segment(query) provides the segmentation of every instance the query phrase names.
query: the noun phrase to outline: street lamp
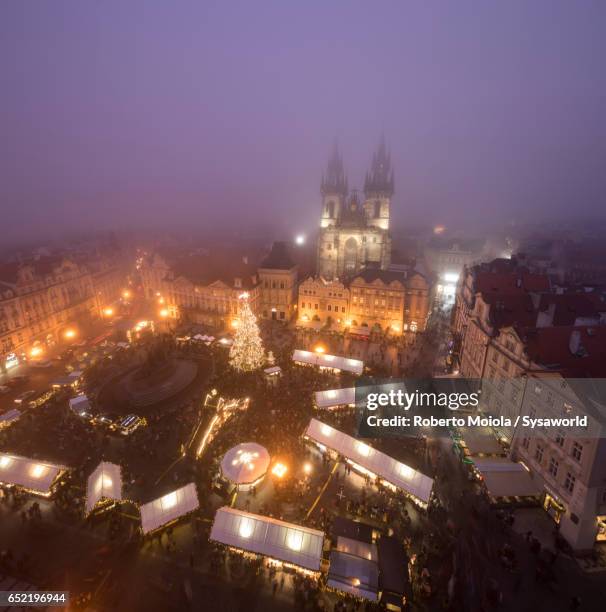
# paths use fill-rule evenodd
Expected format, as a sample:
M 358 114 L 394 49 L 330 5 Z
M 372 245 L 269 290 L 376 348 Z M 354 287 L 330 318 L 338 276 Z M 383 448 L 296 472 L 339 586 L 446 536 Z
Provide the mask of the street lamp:
M 161 317 L 164 318 L 168 317 L 169 313 L 168 309 L 162 309 L 159 314 L 160 314 Z
M 69 340 L 74 338 L 76 335 L 76 331 L 73 329 L 67 329 L 64 333 L 64 337 Z
M 114 313 L 114 312 L 113 308 L 109 307 L 105 307 L 103 311 L 103 314 L 108 317 L 112 316 Z

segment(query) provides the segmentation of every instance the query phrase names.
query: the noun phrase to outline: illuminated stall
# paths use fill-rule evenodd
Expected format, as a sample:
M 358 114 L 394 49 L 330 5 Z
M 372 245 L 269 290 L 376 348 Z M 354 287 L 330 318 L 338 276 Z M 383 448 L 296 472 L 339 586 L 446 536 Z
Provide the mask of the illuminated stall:
M 67 471 L 67 467 L 39 460 L 30 459 L 4 453 L 0 453 L 0 484 L 17 487 L 27 492 L 46 497 L 50 496 L 55 485 L 60 477 Z
M 122 484 L 121 469 L 119 465 L 107 462 L 101 462 L 88 478 L 85 509 L 87 514 L 98 508 L 106 508 L 112 506 L 117 501 L 122 500 Z
M 314 397 L 315 408 L 327 410 L 333 410 L 345 407 L 355 407 L 355 387 L 349 387 L 351 388 L 334 389 L 315 392 Z
M 491 503 L 503 505 L 538 505 L 541 494 L 541 488 L 532 478 L 527 468 L 521 463 L 514 462 L 504 457 L 492 457 L 488 458 L 473 458 L 475 476 L 482 482 Z
M 327 582 L 327 586 L 338 591 L 350 594 L 356 597 L 373 601 L 378 601 L 379 576 L 378 565 L 376 561 L 361 557 L 338 550 L 333 550 L 330 555 L 330 567 Z
M 343 371 L 349 372 L 359 376 L 364 372 L 364 362 L 360 360 L 345 357 L 326 354 L 322 352 L 314 352 L 296 349 L 293 354 L 293 360 L 296 364 L 301 365 L 314 366 L 318 367 L 322 370 L 332 371 L 336 373 Z
M 320 531 L 264 516 L 258 515 L 227 507 L 222 507 L 216 513 L 210 535 L 210 540 L 230 547 L 245 554 L 263 555 L 272 563 L 291 567 L 299 571 L 315 573 L 320 571 L 325 534 Z
M 12 409 L 7 412 L 0 415 L 0 430 L 4 429 L 9 427 L 19 420 L 22 414 L 18 409 Z
M 254 443 L 242 443 L 231 449 L 225 454 L 221 462 L 221 474 L 223 478 L 235 486 L 240 491 L 246 491 L 260 484 L 266 475 L 270 461 L 270 456 L 267 450 L 261 445 Z
M 196 488 L 194 482 L 180 488 L 150 502 L 140 506 L 142 532 L 146 534 L 169 525 L 184 516 L 199 508 L 199 502 Z
M 426 507 L 429 501 L 433 486 L 433 479 L 357 439 L 315 419 L 311 419 L 304 437 L 314 443 L 324 452 L 330 451 L 344 457 L 351 466 L 357 471 L 375 478 L 379 478 L 382 483 L 395 491 L 401 491 L 406 494 L 421 507 Z

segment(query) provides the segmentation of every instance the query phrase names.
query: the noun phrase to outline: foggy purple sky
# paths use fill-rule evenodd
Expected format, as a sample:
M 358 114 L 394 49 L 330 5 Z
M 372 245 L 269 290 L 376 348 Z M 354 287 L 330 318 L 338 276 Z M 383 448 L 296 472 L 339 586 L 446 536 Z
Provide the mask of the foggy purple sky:
M 221 222 L 250 222 L 255 216 L 285 232 L 315 227 L 319 213 L 319 179 L 335 137 L 340 142 L 351 186 L 359 186 L 382 131 L 391 147 L 397 177 L 393 217 L 401 225 L 406 219 L 450 222 L 459 212 L 479 218 L 537 216 L 540 210 L 556 214 L 597 212 L 606 205 L 606 68 L 606 3 L 600 1 L 414 2 L 267 1 L 247 2 L 172 1 L 112 2 L 4 0 L 0 5 L 0 202 L 3 228 L 12 235 L 58 227 L 106 227 L 143 220 L 146 225 L 205 226 L 205 217 Z

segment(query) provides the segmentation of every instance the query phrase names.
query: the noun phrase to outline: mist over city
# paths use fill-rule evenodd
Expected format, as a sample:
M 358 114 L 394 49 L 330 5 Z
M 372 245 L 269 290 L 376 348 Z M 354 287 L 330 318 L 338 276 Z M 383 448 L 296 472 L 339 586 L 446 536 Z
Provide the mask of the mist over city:
M 457 612 L 598 611 L 606 598 L 606 72 L 606 3 L 590 0 L 389 2 L 329 1 L 292 2 L 4 0 L 0 10 L 0 611 L 39 609 L 107 612 L 212 611 Z

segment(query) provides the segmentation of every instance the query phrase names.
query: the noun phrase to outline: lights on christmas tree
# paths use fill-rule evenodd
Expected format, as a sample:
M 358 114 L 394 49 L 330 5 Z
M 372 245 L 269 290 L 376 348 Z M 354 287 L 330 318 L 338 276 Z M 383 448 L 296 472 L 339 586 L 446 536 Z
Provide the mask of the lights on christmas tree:
M 246 372 L 250 372 L 260 368 L 264 364 L 265 358 L 265 353 L 255 315 L 251 311 L 248 301 L 249 293 L 244 293 L 240 295 L 240 310 L 237 329 L 235 335 L 233 344 L 230 350 L 230 363 L 233 368 L 239 371 Z

